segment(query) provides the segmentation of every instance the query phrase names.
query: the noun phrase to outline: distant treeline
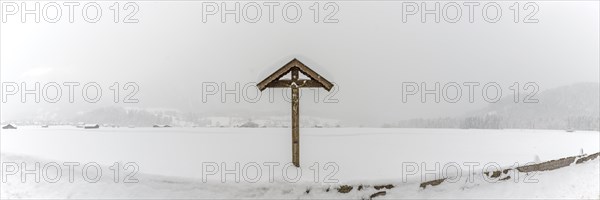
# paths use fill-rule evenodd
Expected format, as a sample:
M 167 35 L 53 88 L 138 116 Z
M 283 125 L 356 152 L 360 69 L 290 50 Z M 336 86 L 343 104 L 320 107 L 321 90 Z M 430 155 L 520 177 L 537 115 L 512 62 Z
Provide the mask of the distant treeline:
M 119 107 L 107 107 L 99 109 L 93 110 L 77 116 L 69 121 L 92 123 L 107 124 L 112 124 L 122 126 L 151 126 L 155 124 L 182 125 L 187 125 L 187 123 L 194 124 L 204 124 L 208 122 L 198 120 L 199 117 L 191 113 L 181 114 L 174 111 L 156 111 L 152 112 L 144 110 L 139 110 L 133 109 L 129 110 Z
M 571 116 L 560 118 L 544 117 L 528 119 L 511 119 L 496 115 L 486 115 L 484 116 L 476 116 L 461 118 L 442 118 L 424 119 L 420 118 L 416 119 L 403 120 L 392 124 L 384 124 L 383 127 L 412 128 L 451 128 L 474 129 L 552 129 L 565 130 L 569 129 L 580 130 L 600 130 L 600 118 L 593 116 Z

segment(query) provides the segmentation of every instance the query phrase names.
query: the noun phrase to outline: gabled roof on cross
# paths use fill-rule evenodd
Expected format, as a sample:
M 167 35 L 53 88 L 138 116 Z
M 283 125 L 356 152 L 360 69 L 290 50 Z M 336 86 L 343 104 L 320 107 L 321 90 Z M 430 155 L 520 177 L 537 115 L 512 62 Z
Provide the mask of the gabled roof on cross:
M 305 87 L 322 87 L 328 91 L 330 91 L 333 86 L 333 84 L 301 62 L 295 58 L 277 70 L 262 81 L 257 84 L 258 88 L 262 91 L 268 87 L 288 87 L 293 84 Z M 294 82 L 293 80 L 280 80 L 283 76 L 292 71 L 293 69 L 297 69 L 303 74 L 312 80 L 298 80 L 298 82 Z

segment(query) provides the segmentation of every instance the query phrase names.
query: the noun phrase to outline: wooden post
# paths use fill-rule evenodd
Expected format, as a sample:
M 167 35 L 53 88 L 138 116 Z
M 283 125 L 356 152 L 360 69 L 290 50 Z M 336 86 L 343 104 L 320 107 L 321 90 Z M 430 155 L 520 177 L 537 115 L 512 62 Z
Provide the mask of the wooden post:
M 299 167 L 299 153 L 300 149 L 299 144 L 299 88 L 296 84 L 291 86 L 292 94 L 292 130 L 292 160 L 293 164 L 297 167 Z M 292 72 L 292 82 L 296 82 L 298 79 L 298 69 L 293 69 Z
M 333 87 L 333 84 L 296 59 L 293 59 L 263 80 L 257 84 L 257 86 L 261 92 L 268 87 L 271 88 L 291 88 L 292 98 L 291 97 L 292 103 L 291 123 L 292 131 L 292 162 L 296 167 L 300 167 L 300 162 L 299 157 L 300 152 L 299 141 L 299 92 L 300 88 L 316 87 L 323 88 L 329 92 Z M 291 73 L 292 76 L 291 80 L 287 79 L 281 79 L 285 74 Z M 299 72 L 301 72 L 309 78 L 300 80 L 299 77 Z

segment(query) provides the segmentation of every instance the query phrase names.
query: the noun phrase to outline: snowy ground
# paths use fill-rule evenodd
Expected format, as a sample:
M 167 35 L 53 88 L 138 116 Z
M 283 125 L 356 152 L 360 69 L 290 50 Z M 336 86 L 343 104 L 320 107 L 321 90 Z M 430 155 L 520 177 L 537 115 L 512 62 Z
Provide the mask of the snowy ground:
M 486 180 L 481 172 L 497 170 L 496 165 L 503 168 L 571 156 L 599 152 L 600 133 L 579 131 L 574 132 L 539 130 L 469 130 L 447 129 L 379 129 L 375 128 L 301 129 L 301 175 L 296 179 L 298 171 L 289 165 L 291 153 L 290 129 L 164 128 L 106 128 L 87 130 L 68 127 L 52 127 L 48 129 L 28 127 L 20 127 L 16 130 L 2 130 L 0 137 L 3 168 L 1 198 L 88 198 L 92 197 L 115 198 L 309 198 L 366 198 L 378 191 L 372 187 L 381 184 L 394 184 L 394 189 L 383 189 L 388 193 L 380 198 L 600 198 L 600 166 L 598 160 L 550 171 L 526 174 L 513 174 L 512 179 L 505 181 Z M 34 175 L 25 175 L 26 181 L 21 181 L 22 173 L 13 171 L 8 165 L 22 169 L 21 162 L 28 170 L 35 169 L 35 163 L 40 163 L 41 179 L 36 184 Z M 444 177 L 459 176 L 460 180 L 422 189 L 418 186 L 422 182 Z M 47 180 L 57 176 L 55 168 L 44 169 L 50 162 L 62 166 L 61 179 L 53 183 Z M 102 175 L 97 177 L 94 168 L 83 170 L 83 166 L 92 162 L 102 166 Z M 66 162 L 79 164 L 73 171 L 74 182 L 69 181 L 69 170 L 64 166 Z M 345 184 L 355 187 L 349 193 L 339 194 L 335 188 Z M 114 162 L 119 163 L 119 177 L 114 177 Z M 88 177 L 100 178 L 94 181 L 84 180 L 82 171 L 86 172 Z M 358 191 L 357 185 L 365 185 L 364 190 Z M 136 167 L 123 168 L 128 163 Z M 239 162 L 239 171 L 233 170 Z M 427 170 L 432 173 L 421 176 Z M 238 174 L 240 181 L 235 181 Z

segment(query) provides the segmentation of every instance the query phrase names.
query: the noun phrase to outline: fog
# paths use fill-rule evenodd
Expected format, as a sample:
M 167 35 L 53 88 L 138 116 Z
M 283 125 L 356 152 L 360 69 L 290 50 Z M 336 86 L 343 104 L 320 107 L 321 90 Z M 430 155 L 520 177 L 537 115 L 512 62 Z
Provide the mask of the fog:
M 436 24 L 434 15 L 426 15 L 426 23 L 421 22 L 421 15 L 409 15 L 403 23 L 403 6 L 401 2 L 369 2 L 363 1 L 335 2 L 339 9 L 333 17 L 338 23 L 323 23 L 330 10 L 325 10 L 322 1 L 318 24 L 313 21 L 314 12 L 309 8 L 313 2 L 298 2 L 302 7 L 302 20 L 295 23 L 286 22 L 280 14 L 283 3 L 276 10 L 273 23 L 269 23 L 264 5 L 261 21 L 250 23 L 243 18 L 236 24 L 234 15 L 228 15 L 224 24 L 219 14 L 203 16 L 203 3 L 186 1 L 180 2 L 136 2 L 140 9 L 135 15 L 138 23 L 113 23 L 109 2 L 99 2 L 103 9 L 102 20 L 96 23 L 88 23 L 75 14 L 75 23 L 69 23 L 63 9 L 63 19 L 57 23 L 33 22 L 33 15 L 23 24 L 18 15 L 7 16 L 0 26 L 0 77 L 2 82 L 26 83 L 28 89 L 33 89 L 37 81 L 41 87 L 53 81 L 62 86 L 62 98 L 56 103 L 50 103 L 42 97 L 39 103 L 35 103 L 33 94 L 26 97 L 26 103 L 21 103 L 21 94 L 2 96 L 2 120 L 22 119 L 42 114 L 51 116 L 55 112 L 82 112 L 105 106 L 117 106 L 150 109 L 170 109 L 207 115 L 288 115 L 291 106 L 282 97 L 290 90 L 274 89 L 273 102 L 269 101 L 268 89 L 255 103 L 256 88 L 250 86 L 263 80 L 269 73 L 293 58 L 297 58 L 335 84 L 334 95 L 321 90 L 318 101 L 314 102 L 314 90 L 306 88 L 300 106 L 302 115 L 339 119 L 353 125 L 379 125 L 386 122 L 410 118 L 455 116 L 489 105 L 480 89 L 488 83 L 495 83 L 503 89 L 502 98 L 513 93 L 509 88 L 517 81 L 523 91 L 523 84 L 534 82 L 540 91 L 580 82 L 599 82 L 599 6 L 597 1 L 560 2 L 548 1 L 535 3 L 539 9 L 533 17 L 538 23 L 523 23 L 523 19 L 533 10 L 524 10 L 522 2 L 518 23 L 514 22 L 514 13 L 510 10 L 511 2 L 499 2 L 503 14 L 498 22 L 490 23 L 482 18 L 481 12 L 484 2 L 475 11 L 473 24 L 469 22 L 467 7 L 462 6 L 462 18 L 456 23 L 448 23 L 442 15 L 440 22 Z M 432 90 L 437 82 L 442 88 L 453 81 L 462 87 L 462 98 L 454 104 L 441 97 L 440 103 L 434 101 L 434 95 L 427 95 L 424 104 L 419 93 L 407 96 L 403 103 L 403 83 L 425 83 L 428 90 Z M 102 99 L 95 103 L 88 102 L 81 96 L 83 85 L 96 81 L 102 89 Z M 134 87 L 122 88 L 127 82 L 134 82 L 139 90 L 131 99 L 139 101 L 130 103 L 122 102 Z M 236 94 L 225 94 L 226 102 L 221 101 L 221 94 L 226 88 L 233 91 L 237 82 L 241 84 L 236 92 L 241 101 L 235 102 Z M 67 81 L 81 84 L 74 88 L 73 102 L 69 103 Z M 469 102 L 467 82 L 480 84 L 474 91 L 474 100 Z M 117 81 L 120 87 L 118 103 L 114 102 L 114 91 L 109 88 Z M 208 85 L 217 85 L 218 92 L 213 94 Z M 120 18 L 129 13 L 124 10 Z

